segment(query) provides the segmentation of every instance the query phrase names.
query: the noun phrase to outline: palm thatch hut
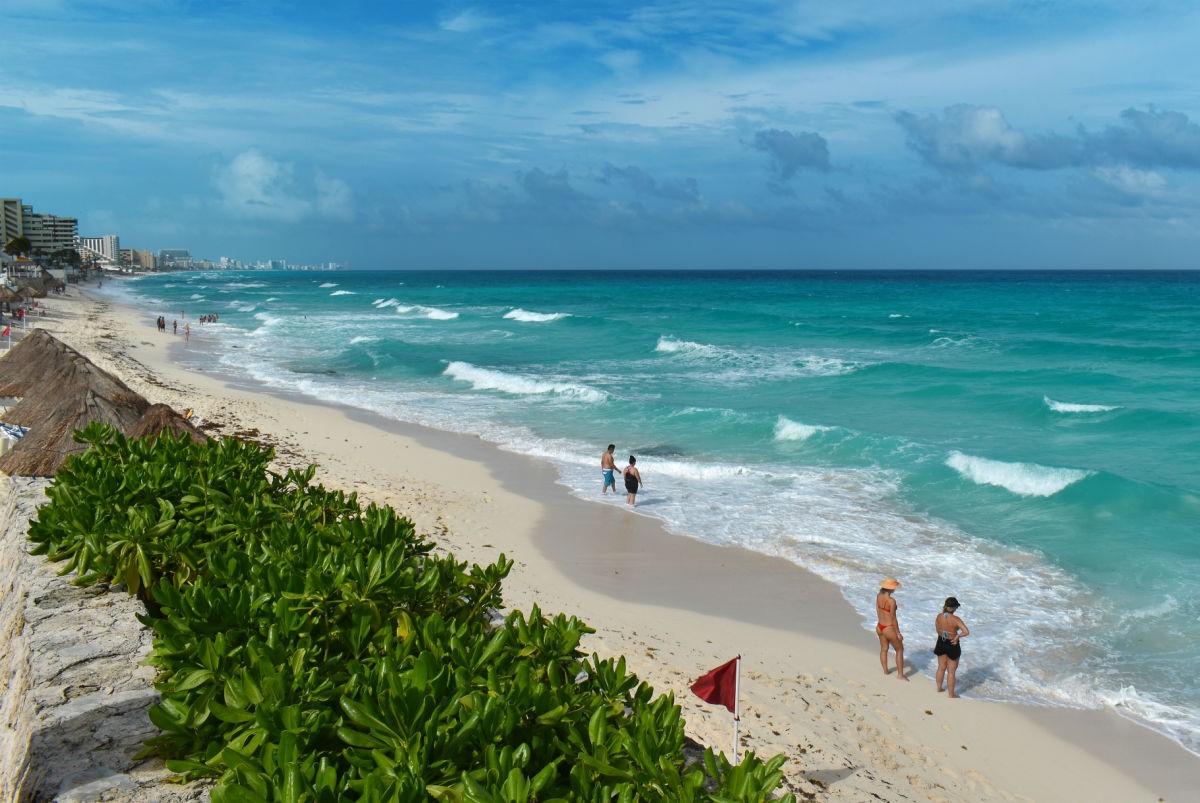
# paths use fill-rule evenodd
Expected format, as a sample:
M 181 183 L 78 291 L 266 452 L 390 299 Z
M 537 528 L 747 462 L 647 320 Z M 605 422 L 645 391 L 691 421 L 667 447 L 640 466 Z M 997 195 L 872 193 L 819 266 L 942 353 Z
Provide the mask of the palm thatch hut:
M 84 451 L 86 445 L 74 442 L 74 432 L 93 422 L 108 423 L 122 433 L 129 433 L 150 406 L 149 402 L 118 379 L 93 364 L 85 357 L 48 335 L 49 341 L 27 351 L 20 362 L 28 361 L 40 368 L 41 376 L 23 388 L 20 401 L 5 412 L 5 422 L 29 428 L 28 433 L 9 451 L 0 458 L 0 470 L 10 475 L 29 476 L 53 476 L 67 456 Z M 0 360 L 0 376 L 8 376 L 10 359 L 18 352 L 16 348 Z M 38 363 L 34 359 L 40 354 L 47 355 L 47 361 Z M 22 373 L 18 381 L 28 374 Z
M 23 397 L 52 371 L 54 366 L 60 365 L 77 353 L 40 327 L 30 332 L 0 358 L 0 397 Z
M 177 437 L 180 433 L 187 433 L 194 442 L 202 443 L 208 440 L 207 436 L 171 407 L 164 404 L 155 404 L 150 406 L 127 434 L 131 438 L 140 438 L 155 437 L 164 432 Z

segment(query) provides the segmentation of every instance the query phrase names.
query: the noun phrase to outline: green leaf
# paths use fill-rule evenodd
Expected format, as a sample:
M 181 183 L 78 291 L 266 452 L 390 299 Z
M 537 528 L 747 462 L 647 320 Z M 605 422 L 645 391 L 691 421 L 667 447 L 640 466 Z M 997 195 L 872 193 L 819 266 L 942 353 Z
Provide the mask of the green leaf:
M 245 710 L 224 705 L 214 700 L 208 703 L 208 708 L 215 717 L 223 722 L 230 723 L 235 723 L 250 722 L 255 720 L 255 714 Z

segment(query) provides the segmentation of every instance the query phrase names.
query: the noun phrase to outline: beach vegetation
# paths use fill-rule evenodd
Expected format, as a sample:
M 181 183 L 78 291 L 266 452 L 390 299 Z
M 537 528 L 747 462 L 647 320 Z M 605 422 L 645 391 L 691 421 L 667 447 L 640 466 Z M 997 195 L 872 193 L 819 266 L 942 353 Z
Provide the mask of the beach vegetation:
M 504 555 L 488 566 L 468 565 L 438 551 L 398 512 L 313 483 L 315 468 L 274 473 L 271 449 L 234 440 L 196 442 L 185 435 L 129 440 L 106 425 L 94 425 L 76 435 L 91 448 L 69 459 L 47 492 L 49 498 L 28 530 L 36 551 L 62 563 L 80 585 L 101 582 L 123 586 L 146 603 L 160 700 L 148 712 L 159 731 L 142 754 L 162 756 L 181 781 L 212 777 L 214 803 L 293 801 L 526 801 L 581 800 L 760 801 L 772 798 L 782 779 L 782 755 L 766 761 L 749 752 L 738 766 L 709 748 L 699 763 L 684 763 L 684 723 L 679 705 L 629 672 L 624 659 L 586 655 L 579 645 L 592 629 L 575 617 L 514 610 L 502 617 L 502 584 L 514 564 Z

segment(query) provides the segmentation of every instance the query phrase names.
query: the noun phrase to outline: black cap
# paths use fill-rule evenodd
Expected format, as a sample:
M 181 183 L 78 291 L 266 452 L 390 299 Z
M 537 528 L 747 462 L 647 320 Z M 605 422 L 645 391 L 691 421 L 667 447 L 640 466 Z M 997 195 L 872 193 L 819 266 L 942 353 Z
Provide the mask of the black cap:
M 956 597 L 951 596 L 946 599 L 944 604 L 944 608 L 956 609 L 961 606 Z

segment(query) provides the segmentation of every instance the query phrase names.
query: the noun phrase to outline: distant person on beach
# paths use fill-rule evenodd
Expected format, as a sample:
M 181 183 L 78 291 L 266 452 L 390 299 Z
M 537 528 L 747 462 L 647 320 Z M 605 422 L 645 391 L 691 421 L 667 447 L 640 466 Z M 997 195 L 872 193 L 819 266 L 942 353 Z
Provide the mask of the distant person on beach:
M 185 335 L 185 342 L 188 342 L 190 339 L 190 323 L 185 323 L 184 331 Z
M 896 651 L 897 680 L 908 681 L 904 673 L 904 660 L 903 637 L 899 629 L 897 614 L 897 603 L 892 593 L 901 586 L 900 581 L 888 576 L 880 584 L 880 589 L 876 598 L 877 620 L 877 633 L 880 644 L 880 661 L 885 675 L 889 674 L 888 663 L 889 647 Z
M 627 493 L 627 504 L 631 505 L 636 505 L 636 496 L 640 487 L 643 483 L 640 473 L 636 466 L 636 457 L 630 454 L 629 459 L 629 463 L 624 470 L 624 481 Z
M 933 652 L 939 658 L 936 674 L 936 686 L 938 693 L 947 690 L 949 698 L 958 698 L 955 692 L 956 680 L 956 671 L 961 655 L 960 639 L 971 634 L 965 623 L 955 614 L 961 603 L 954 597 L 948 597 L 944 603 L 943 610 L 935 619 L 935 629 L 937 633 L 937 639 Z M 947 681 L 944 689 L 943 680 Z
M 615 473 L 617 469 L 614 458 L 615 444 L 609 444 L 606 452 L 602 453 L 601 464 L 603 479 L 602 494 L 606 493 L 611 485 L 614 495 L 618 493 L 615 477 Z

